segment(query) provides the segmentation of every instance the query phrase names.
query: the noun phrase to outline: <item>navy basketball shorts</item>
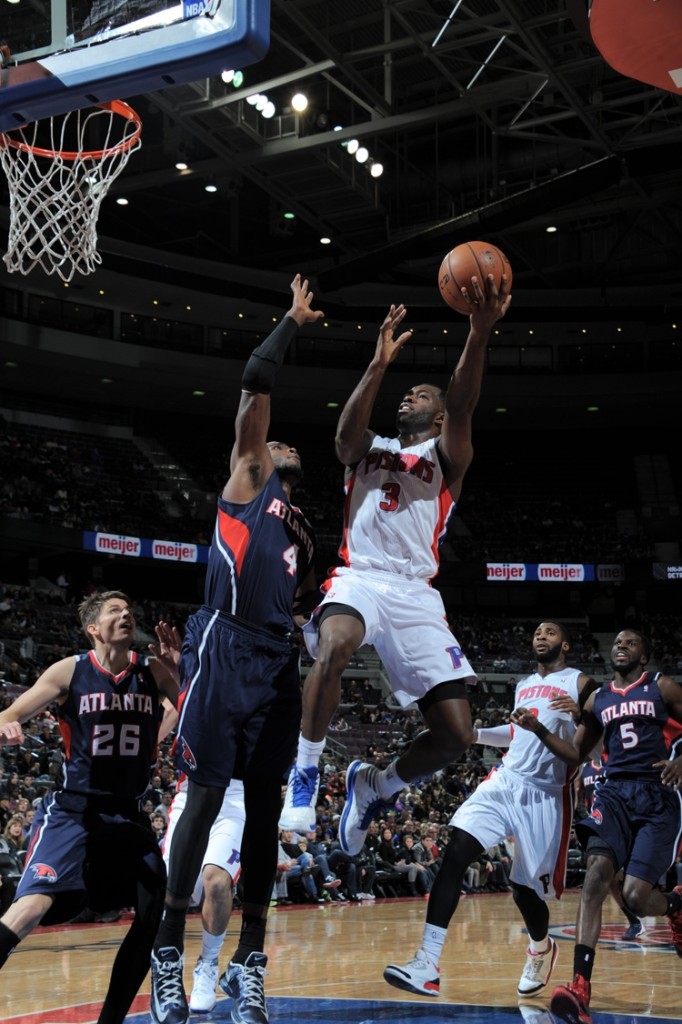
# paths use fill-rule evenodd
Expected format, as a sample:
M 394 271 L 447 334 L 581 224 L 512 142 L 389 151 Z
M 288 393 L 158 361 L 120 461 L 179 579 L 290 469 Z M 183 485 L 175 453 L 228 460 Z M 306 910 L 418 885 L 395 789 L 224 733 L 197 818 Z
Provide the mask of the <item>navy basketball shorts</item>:
M 118 909 L 136 904 L 136 881 L 144 866 L 166 876 L 157 841 L 149 825 L 136 809 L 136 801 L 129 801 L 130 814 L 116 813 L 111 803 L 106 813 L 98 808 L 98 799 L 59 791 L 44 797 L 36 812 L 22 875 L 15 894 L 15 900 L 27 895 L 42 894 L 54 897 L 54 903 L 41 920 L 41 924 L 55 924 L 70 920 L 87 904 L 94 910 Z
M 289 638 L 280 637 L 210 608 L 202 607 L 187 623 L 180 667 L 182 686 L 176 750 L 177 766 L 189 779 L 206 786 L 225 786 L 234 778 L 284 776 L 294 759 L 301 719 L 300 647 Z
M 675 860 L 679 841 L 681 824 L 681 802 L 679 794 L 656 782 L 642 782 L 631 779 L 612 777 L 600 782 L 596 789 L 591 814 L 576 824 L 576 832 L 582 845 L 586 845 L 591 834 L 599 837 L 613 851 L 616 870 L 624 866 L 626 874 L 654 885 Z

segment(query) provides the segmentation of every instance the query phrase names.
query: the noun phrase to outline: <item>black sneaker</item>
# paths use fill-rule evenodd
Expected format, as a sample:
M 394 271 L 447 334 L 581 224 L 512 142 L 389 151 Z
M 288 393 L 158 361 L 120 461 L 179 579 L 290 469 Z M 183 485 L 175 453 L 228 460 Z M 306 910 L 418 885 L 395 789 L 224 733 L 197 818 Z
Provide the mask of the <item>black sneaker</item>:
M 152 951 L 151 962 L 151 985 L 150 1014 L 155 1024 L 185 1024 L 189 1019 L 189 1009 L 183 985 L 183 956 L 175 946 L 159 948 L 157 955 Z
M 231 962 L 219 980 L 221 990 L 233 999 L 231 1018 L 233 1024 L 268 1024 L 268 1014 L 264 992 L 264 977 L 266 973 L 267 957 L 264 953 L 254 951 L 250 953 L 244 965 Z

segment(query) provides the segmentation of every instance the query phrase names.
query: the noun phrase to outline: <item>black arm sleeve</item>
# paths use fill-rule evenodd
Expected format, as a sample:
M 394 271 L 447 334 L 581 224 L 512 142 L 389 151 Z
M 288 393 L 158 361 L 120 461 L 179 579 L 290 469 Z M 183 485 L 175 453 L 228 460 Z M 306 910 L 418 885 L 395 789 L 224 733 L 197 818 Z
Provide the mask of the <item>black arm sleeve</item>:
M 253 351 L 246 364 L 242 379 L 242 390 L 251 393 L 269 394 L 272 390 L 276 374 L 283 362 L 287 349 L 297 332 L 298 326 L 295 320 L 289 316 L 285 316 L 282 320 L 259 346 Z

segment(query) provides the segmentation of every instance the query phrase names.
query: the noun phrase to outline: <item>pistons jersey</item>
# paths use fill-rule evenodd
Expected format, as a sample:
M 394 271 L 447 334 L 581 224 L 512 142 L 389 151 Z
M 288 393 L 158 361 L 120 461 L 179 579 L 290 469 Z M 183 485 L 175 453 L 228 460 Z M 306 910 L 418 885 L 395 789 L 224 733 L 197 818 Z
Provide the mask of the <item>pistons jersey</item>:
M 63 791 L 85 795 L 111 796 L 125 800 L 138 799 L 148 787 L 151 764 L 155 761 L 159 723 L 159 693 L 147 659 L 131 651 L 128 667 L 117 675 L 110 674 L 98 661 L 93 650 L 76 657 L 76 665 L 67 698 L 59 708 L 58 718 L 65 751 L 62 786 Z
M 568 696 L 577 704 L 579 700 L 579 670 L 567 667 L 544 675 L 535 673 L 519 681 L 515 693 L 514 707 L 524 707 L 531 711 L 550 732 L 570 743 L 577 729 L 570 714 L 550 708 L 551 702 L 561 696 Z M 503 758 L 503 768 L 530 779 L 539 787 L 545 789 L 554 789 L 562 787 L 574 776 L 576 770 L 560 760 L 529 730 L 512 727 L 512 738 L 507 752 Z
M 401 448 L 399 438 L 386 438 L 374 435 L 369 451 L 347 477 L 343 538 L 339 553 L 345 564 L 354 569 L 371 569 L 431 580 L 437 573 L 439 564 L 438 547 L 456 505 L 445 482 L 436 437 L 410 447 Z
M 308 573 L 313 562 L 315 542 L 312 528 L 300 510 L 290 503 L 283 489 L 277 473 L 273 471 L 261 493 L 250 502 L 241 504 L 218 499 L 218 512 L 209 556 L 204 601 L 209 607 L 239 618 L 259 627 L 281 634 L 292 630 L 292 609 L 295 592 Z
M 669 716 L 658 686 L 658 673 L 644 672 L 636 682 L 619 689 L 614 680 L 595 693 L 593 711 L 604 729 L 603 741 L 608 757 L 604 773 L 606 778 L 621 776 L 634 777 L 643 781 L 660 781 L 660 769 L 652 768 L 655 762 L 670 759 L 674 747 L 677 754 L 682 743 L 682 726 Z

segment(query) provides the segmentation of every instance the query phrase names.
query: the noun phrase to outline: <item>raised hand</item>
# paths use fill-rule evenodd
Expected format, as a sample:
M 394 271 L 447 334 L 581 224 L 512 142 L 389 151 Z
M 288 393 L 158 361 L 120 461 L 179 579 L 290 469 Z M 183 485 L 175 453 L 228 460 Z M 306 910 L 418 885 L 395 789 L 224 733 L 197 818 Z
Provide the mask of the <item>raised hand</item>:
M 401 304 L 391 306 L 380 328 L 375 355 L 375 360 L 383 367 L 388 366 L 396 357 L 401 348 L 412 336 L 412 330 L 407 330 L 395 338 L 395 333 L 407 314 L 407 309 Z
M 309 289 L 309 283 L 307 279 L 302 281 L 300 274 L 296 274 L 290 286 L 293 294 L 293 303 L 288 315 L 294 319 L 299 326 L 319 320 L 325 314 L 320 310 L 314 310 L 310 307 L 315 294 Z

